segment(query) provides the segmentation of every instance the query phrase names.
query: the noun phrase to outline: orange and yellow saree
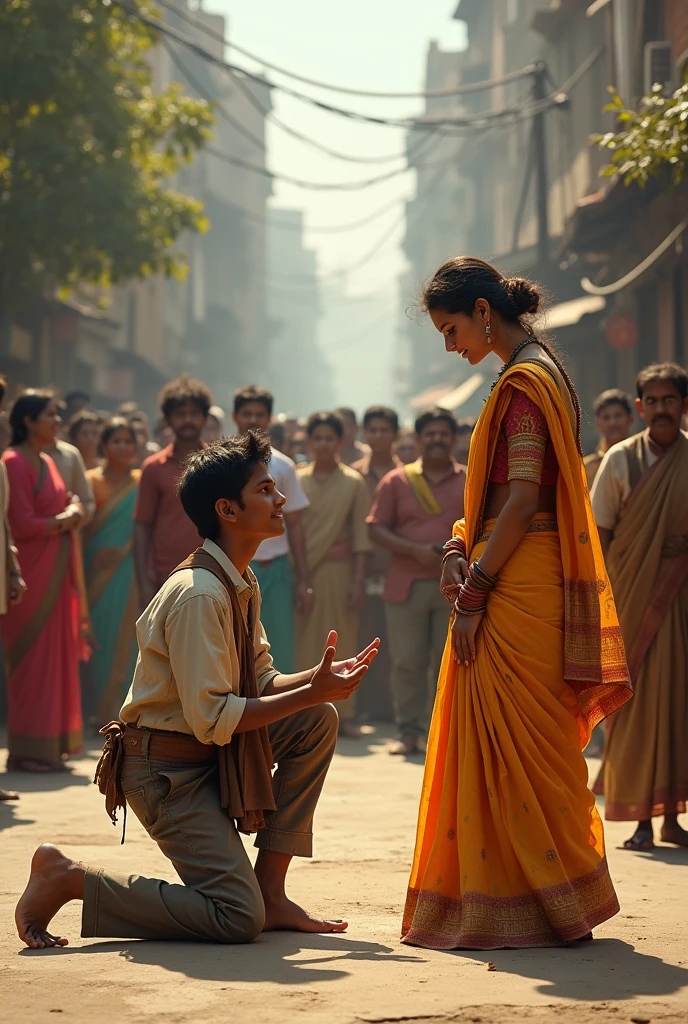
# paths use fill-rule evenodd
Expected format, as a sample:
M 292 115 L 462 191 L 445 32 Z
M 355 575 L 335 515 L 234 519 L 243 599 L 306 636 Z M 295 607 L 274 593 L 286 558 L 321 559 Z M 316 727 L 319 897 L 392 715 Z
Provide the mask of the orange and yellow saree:
M 574 941 L 617 912 L 618 904 L 605 859 L 603 827 L 590 790 L 583 750 L 596 723 L 628 701 L 631 691 L 621 634 L 588 497 L 585 474 L 568 411 L 554 379 L 536 362 L 521 362 L 503 374 L 486 405 L 472 440 L 466 490 L 466 518 L 455 525 L 454 535 L 464 537 L 471 561 L 482 554 L 493 522 L 482 522 L 482 508 L 499 429 L 515 388 L 524 392 L 544 413 L 558 460 L 557 517 L 539 514 L 500 574 L 477 635 L 477 658 L 470 668 L 456 665 L 449 635 L 441 669 L 429 740 L 414 859 L 403 921 L 403 942 L 438 949 L 550 946 Z

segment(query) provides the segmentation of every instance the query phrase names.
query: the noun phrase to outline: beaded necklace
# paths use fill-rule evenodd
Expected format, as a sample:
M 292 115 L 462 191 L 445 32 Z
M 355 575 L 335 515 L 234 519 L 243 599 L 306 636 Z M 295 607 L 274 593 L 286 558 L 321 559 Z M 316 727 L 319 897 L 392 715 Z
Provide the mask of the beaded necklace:
M 504 374 L 512 367 L 521 351 L 531 343 L 540 344 L 540 342 L 532 335 L 529 336 L 516 345 L 508 361 L 504 363 L 498 375 L 492 384 L 490 391 L 491 395 Z
M 582 451 L 580 438 L 581 416 L 581 407 L 573 381 L 561 362 L 550 348 L 542 340 L 531 334 L 520 342 L 514 349 L 509 359 L 504 365 L 493 383 L 490 391 L 491 395 L 504 374 L 513 367 L 521 351 L 530 344 L 537 344 L 550 358 L 561 374 L 571 396 L 576 416 L 576 433 L 575 438 L 579 453 L 582 457 Z

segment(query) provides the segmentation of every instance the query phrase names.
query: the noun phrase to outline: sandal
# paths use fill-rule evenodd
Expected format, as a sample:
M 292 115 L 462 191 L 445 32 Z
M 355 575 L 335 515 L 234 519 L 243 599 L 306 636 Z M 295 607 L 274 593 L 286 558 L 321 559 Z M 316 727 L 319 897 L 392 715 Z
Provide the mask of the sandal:
M 623 849 L 639 852 L 652 851 L 655 847 L 654 840 L 652 834 L 645 831 L 637 831 L 634 835 L 623 843 Z
M 0 802 L 5 801 L 14 801 L 19 799 L 19 793 L 15 791 L 7 791 L 0 787 Z
M 390 755 L 397 756 L 410 756 L 418 751 L 418 738 L 414 735 L 406 735 L 391 745 L 388 751 Z

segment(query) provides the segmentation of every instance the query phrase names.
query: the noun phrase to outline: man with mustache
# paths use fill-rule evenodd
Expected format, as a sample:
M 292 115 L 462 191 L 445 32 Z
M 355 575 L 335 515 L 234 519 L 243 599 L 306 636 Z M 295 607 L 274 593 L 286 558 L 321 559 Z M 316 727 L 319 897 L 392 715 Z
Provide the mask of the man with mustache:
M 688 848 L 688 832 L 678 824 L 677 815 L 685 811 L 688 794 L 688 549 L 688 436 L 681 431 L 682 418 L 688 410 L 688 373 L 678 365 L 667 363 L 647 367 L 638 375 L 636 408 L 646 423 L 646 430 L 615 445 L 606 453 L 592 491 L 592 504 L 613 588 L 635 692 L 634 698 L 612 718 L 602 769 L 607 820 L 638 821 L 636 832 L 623 845 L 629 850 L 648 850 L 654 848 L 653 817 L 664 816 L 660 840 Z
M 145 609 L 172 570 L 199 545 L 200 537 L 193 523 L 185 514 L 177 493 L 177 488 L 187 457 L 206 446 L 201 437 L 214 399 L 207 385 L 184 374 L 178 379 L 167 384 L 161 393 L 159 401 L 161 414 L 173 432 L 173 442 L 143 462 L 136 506 L 134 512 L 134 556 L 141 612 Z
M 444 543 L 451 537 L 454 522 L 463 517 L 465 470 L 452 457 L 457 431 L 456 421 L 449 410 L 436 407 L 421 414 L 414 425 L 420 456 L 416 462 L 394 469 L 384 477 L 378 486 L 368 520 L 372 542 L 392 552 L 393 557 L 387 573 L 383 595 L 392 665 L 391 683 L 399 740 L 390 749 L 390 753 L 407 756 L 414 753 L 426 731 L 429 688 L 428 673 L 437 674 L 447 635 L 449 608 L 439 586 Z

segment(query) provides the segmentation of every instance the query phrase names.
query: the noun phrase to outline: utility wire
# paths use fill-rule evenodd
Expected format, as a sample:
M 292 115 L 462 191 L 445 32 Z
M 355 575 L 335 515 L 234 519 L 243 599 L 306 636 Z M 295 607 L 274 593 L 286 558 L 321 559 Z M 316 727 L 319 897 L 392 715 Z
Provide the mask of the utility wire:
M 272 123 L 292 137 L 331 157 L 349 162 L 366 164 L 375 163 L 387 163 L 397 160 L 415 159 L 421 152 L 428 150 L 433 139 L 433 134 L 424 135 L 418 144 L 406 153 L 391 154 L 387 156 L 363 157 L 356 157 L 333 150 L 318 141 L 307 136 L 283 122 L 258 100 L 250 88 L 238 75 L 232 73 L 233 81 L 251 105 Z M 242 135 L 263 151 L 266 147 L 264 141 L 254 134 L 230 114 L 222 103 L 210 95 L 184 63 L 169 41 L 163 35 L 161 43 L 177 68 L 186 78 L 191 86 L 205 99 L 214 103 L 221 116 Z
M 516 123 L 566 101 L 565 86 L 558 92 L 533 103 L 527 108 L 511 107 L 481 112 L 457 118 L 430 118 L 426 117 L 386 118 L 371 116 L 331 105 L 287 87 L 270 83 L 262 76 L 256 75 L 236 65 L 217 57 L 189 37 L 165 24 L 159 20 L 143 14 L 124 0 L 111 0 L 119 7 L 152 29 L 165 34 L 188 48 L 203 58 L 231 73 L 238 73 L 266 87 L 273 88 L 325 111 L 353 120 L 385 126 L 411 128 L 424 131 L 434 131 L 438 126 L 463 127 L 503 122 Z M 571 79 L 571 83 L 575 84 L 602 53 L 603 47 L 589 56 Z
M 240 54 L 269 69 L 301 83 L 322 89 L 355 96 L 386 99 L 440 98 L 474 93 L 499 87 L 532 75 L 536 67 L 530 65 L 495 79 L 463 84 L 450 89 L 421 91 L 417 92 L 379 92 L 335 85 L 306 77 L 272 63 L 230 40 L 190 12 L 181 10 L 168 0 L 156 0 L 156 4 L 163 6 L 187 22 L 217 41 Z

